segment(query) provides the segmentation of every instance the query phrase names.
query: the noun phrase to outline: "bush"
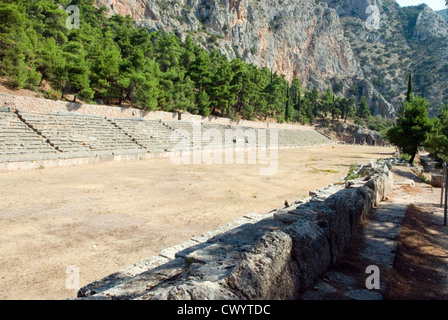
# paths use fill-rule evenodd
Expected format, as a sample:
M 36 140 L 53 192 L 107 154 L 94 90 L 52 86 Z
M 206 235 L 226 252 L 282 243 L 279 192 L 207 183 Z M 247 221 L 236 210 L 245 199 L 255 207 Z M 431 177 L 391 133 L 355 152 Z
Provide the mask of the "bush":
M 358 168 L 357 164 L 354 164 L 350 165 L 348 174 L 347 175 L 345 178 L 345 181 L 353 180 L 361 177 L 361 175 L 357 173 L 354 172 L 356 172 Z

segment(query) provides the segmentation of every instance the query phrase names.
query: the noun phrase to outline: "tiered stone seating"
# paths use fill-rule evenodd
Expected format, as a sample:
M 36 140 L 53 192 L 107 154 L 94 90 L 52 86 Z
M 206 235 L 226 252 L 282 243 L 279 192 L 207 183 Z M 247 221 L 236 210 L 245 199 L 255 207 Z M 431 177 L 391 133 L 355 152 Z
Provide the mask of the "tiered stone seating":
M 229 126 L 221 125 L 218 124 L 202 123 L 202 129 L 201 127 L 203 137 L 209 137 L 211 140 L 205 140 L 202 144 L 203 149 L 219 149 L 226 148 L 226 143 L 225 139 L 226 135 L 226 129 L 233 129 Z M 217 139 L 220 135 L 221 139 Z M 215 138 L 215 133 L 218 133 Z
M 160 153 L 172 151 L 182 151 L 214 149 L 219 149 L 231 147 L 295 147 L 327 144 L 331 140 L 316 131 L 282 130 L 275 130 L 278 134 L 278 141 L 270 141 L 274 130 L 214 124 L 205 122 L 200 124 L 184 121 L 172 121 L 148 120 L 137 118 L 112 118 L 108 119 L 97 116 L 72 112 L 31 112 L 19 111 L 14 113 L 8 108 L 0 108 L 0 162 L 84 157 L 118 155 L 131 155 L 147 153 Z M 229 142 L 226 132 L 231 134 Z M 266 140 L 262 139 L 265 134 Z
M 257 146 L 262 147 L 276 147 L 275 145 L 271 146 L 271 140 L 270 142 L 271 136 L 271 130 L 267 129 L 257 129 Z M 263 133 L 263 137 L 262 139 L 262 135 Z M 265 135 L 265 139 L 264 137 Z
M 321 134 L 316 131 L 312 130 L 301 131 L 299 130 L 279 130 L 278 135 L 279 147 L 291 147 L 304 146 L 321 145 L 330 142 L 330 140 Z
M 84 114 L 63 112 L 59 113 L 47 113 L 19 112 L 19 114 L 28 125 L 36 130 L 59 150 L 65 153 L 84 155 L 101 154 L 114 154 L 141 153 L 146 151 L 122 131 L 117 129 L 114 125 L 105 119 L 100 117 Z
M 192 122 L 182 121 L 163 121 L 162 123 L 169 128 L 179 134 L 179 141 L 183 137 L 185 140 L 190 142 L 189 147 L 193 150 L 197 150 L 201 149 L 202 145 L 206 144 L 202 138 L 202 134 L 195 134 L 194 129 L 194 125 L 202 126 L 199 124 L 193 124 Z M 187 145 L 184 147 L 187 148 Z
M 141 146 L 153 153 L 160 153 L 172 150 L 174 147 L 182 145 L 189 148 L 191 144 L 185 144 L 185 139 L 180 139 L 184 137 L 177 137 L 173 129 L 165 125 L 160 120 L 149 120 L 130 118 L 114 118 L 109 120 L 130 136 Z
M 0 162 L 12 161 L 35 160 L 50 158 L 54 157 L 58 152 L 40 136 L 20 120 L 16 114 L 11 112 L 8 108 L 0 108 Z

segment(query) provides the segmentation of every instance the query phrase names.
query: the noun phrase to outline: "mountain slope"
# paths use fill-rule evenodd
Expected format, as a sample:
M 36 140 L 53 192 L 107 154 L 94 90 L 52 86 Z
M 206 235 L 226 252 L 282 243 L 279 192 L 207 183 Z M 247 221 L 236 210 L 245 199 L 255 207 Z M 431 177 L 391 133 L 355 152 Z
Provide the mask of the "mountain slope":
M 400 106 L 405 97 L 408 76 L 411 72 L 413 77 L 415 93 L 428 99 L 431 104 L 430 114 L 435 115 L 442 104 L 447 103 L 448 88 L 448 26 L 445 20 L 426 5 L 402 8 L 393 0 L 369 0 L 355 1 L 358 6 L 354 6 L 353 0 L 327 0 L 328 4 L 337 11 L 353 49 L 361 64 L 364 76 L 369 80 L 388 101 L 392 102 L 396 109 Z M 370 5 L 376 5 L 379 9 L 380 24 L 378 29 L 369 29 L 365 27 L 365 22 L 368 17 L 364 8 Z
M 349 95 L 354 86 L 358 90 L 359 96 L 367 95 L 371 106 L 375 113 L 390 117 L 394 117 L 394 108 L 377 91 L 370 82 L 365 80 L 361 67 L 346 38 L 337 13 L 324 2 L 318 4 L 313 0 L 271 0 L 267 1 L 247 0 L 193 0 L 171 1 L 147 0 L 97 0 L 97 5 L 109 8 L 112 14 L 131 15 L 138 25 L 153 30 L 171 31 L 183 38 L 188 34 L 205 48 L 218 48 L 220 52 L 230 58 L 241 57 L 247 62 L 261 67 L 266 66 L 274 71 L 285 75 L 288 80 L 299 78 L 302 85 L 310 90 L 315 86 L 322 92 L 329 86 L 333 86 L 335 92 Z
M 230 58 L 241 57 L 247 62 L 262 67 L 266 66 L 274 71 L 285 75 L 287 80 L 300 79 L 303 86 L 310 90 L 315 86 L 321 91 L 332 85 L 336 93 L 348 95 L 367 96 L 374 113 L 393 118 L 404 98 L 408 76 L 411 72 L 414 78 L 416 93 L 428 99 L 432 103 L 431 115 L 435 114 L 448 95 L 448 23 L 426 5 L 402 8 L 394 0 L 327 0 L 323 1 L 307 0 L 271 0 L 265 1 L 247 0 L 96 0 L 98 6 L 106 6 L 112 14 L 130 15 L 139 26 L 154 30 L 172 31 L 184 39 L 188 33 L 204 48 L 216 48 Z M 380 19 L 378 29 L 370 28 L 366 23 L 371 15 L 367 10 L 370 5 L 377 6 Z

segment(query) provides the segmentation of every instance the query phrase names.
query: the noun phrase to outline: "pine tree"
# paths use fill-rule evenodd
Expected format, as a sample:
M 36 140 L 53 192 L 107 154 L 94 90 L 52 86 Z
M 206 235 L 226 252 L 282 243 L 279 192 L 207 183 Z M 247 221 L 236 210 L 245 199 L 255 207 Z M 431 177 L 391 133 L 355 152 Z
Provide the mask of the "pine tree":
M 90 67 L 88 62 L 86 59 L 86 52 L 82 44 L 77 42 L 72 41 L 66 45 L 64 49 L 66 63 L 67 84 L 62 93 L 72 93 L 74 96 L 74 102 L 76 102 L 77 97 L 84 100 L 89 100 L 93 98 L 94 92 L 90 85 Z
M 105 100 L 109 104 L 113 99 L 117 100 L 120 99 L 121 93 L 121 89 L 117 84 L 117 80 L 120 74 L 120 67 L 122 63 L 121 53 L 117 46 L 111 39 L 107 39 L 103 45 L 98 47 L 97 57 L 92 58 L 91 74 L 90 79 L 91 77 L 92 86 L 96 89 L 98 98 Z
M 418 147 L 422 146 L 428 140 L 430 132 L 432 131 L 432 122 L 428 116 L 428 111 L 429 103 L 423 98 L 419 97 L 415 97 L 411 94 L 409 102 L 405 102 L 403 115 L 397 121 L 396 125 L 387 132 L 387 136 L 392 144 L 396 145 L 404 153 L 411 155 L 409 163 L 412 165 L 418 151 Z
M 208 95 L 205 91 L 200 91 L 198 94 L 197 99 L 197 103 L 199 111 L 199 115 L 200 114 L 205 117 L 207 117 L 209 116 L 211 112 L 210 105 L 210 99 Z
M 412 82 L 412 76 L 410 73 L 408 79 L 407 91 L 406 98 L 406 102 L 410 102 L 411 100 L 411 94 L 413 93 Z
M 323 94 L 321 98 L 322 104 L 323 117 L 326 118 L 328 112 L 332 112 L 333 107 L 334 103 L 334 96 L 331 87 L 328 87 L 324 94 Z
M 236 113 L 233 108 L 237 101 L 238 85 L 233 85 L 232 82 L 234 75 L 229 62 L 225 56 L 220 55 L 217 51 L 213 51 L 211 54 L 212 69 L 211 82 L 207 91 L 210 97 L 211 101 L 210 107 L 212 108 L 212 114 L 216 114 L 219 109 L 221 116 L 227 117 L 236 118 Z
M 319 113 L 320 113 L 319 100 L 319 93 L 316 87 L 315 88 L 314 86 L 312 91 L 308 93 L 307 98 L 310 104 L 310 105 L 314 118 L 318 117 Z
M 292 106 L 291 93 L 290 95 L 291 89 L 288 85 L 286 92 L 286 97 L 285 114 L 285 121 L 288 122 L 292 119 L 292 110 L 293 110 Z
M 371 113 L 369 106 L 368 107 L 367 97 L 363 96 L 360 101 L 358 105 L 358 107 L 357 116 L 362 119 L 367 119 L 368 116 L 372 114 Z

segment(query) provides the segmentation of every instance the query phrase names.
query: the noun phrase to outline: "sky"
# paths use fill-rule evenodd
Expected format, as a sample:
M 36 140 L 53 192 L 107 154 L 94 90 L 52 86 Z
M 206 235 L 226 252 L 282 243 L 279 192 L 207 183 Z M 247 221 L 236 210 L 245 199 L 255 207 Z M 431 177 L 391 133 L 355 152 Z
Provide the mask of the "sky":
M 434 10 L 437 11 L 448 8 L 445 4 L 445 0 L 397 0 L 395 1 L 401 5 L 399 6 L 413 6 L 425 3 Z

